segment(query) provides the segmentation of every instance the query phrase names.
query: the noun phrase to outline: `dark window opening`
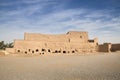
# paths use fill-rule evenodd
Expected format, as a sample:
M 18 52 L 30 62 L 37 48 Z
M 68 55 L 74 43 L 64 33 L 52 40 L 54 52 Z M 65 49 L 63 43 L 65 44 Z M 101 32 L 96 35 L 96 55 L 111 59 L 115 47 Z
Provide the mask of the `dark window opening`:
M 57 51 L 60 53 L 61 53 L 61 51 Z
M 45 51 L 45 49 L 42 49 L 42 51 Z
M 20 52 L 20 50 L 17 51 Z
M 63 51 L 63 53 L 66 53 L 66 51 Z
M 55 49 L 55 53 L 58 53 L 57 49 L 56 51 Z
M 36 53 L 37 52 L 40 50 L 36 49 Z
M 30 53 L 30 48 L 29 51 Z
M 79 37 L 82 38 L 82 36 Z
M 72 53 L 75 53 L 75 51 L 72 51 Z
M 31 52 L 34 53 L 34 51 Z
M 94 43 L 94 40 L 87 40 L 90 42 Z
M 48 52 L 50 52 L 50 49 L 48 49 Z
M 27 54 L 27 51 L 25 51 L 25 54 Z

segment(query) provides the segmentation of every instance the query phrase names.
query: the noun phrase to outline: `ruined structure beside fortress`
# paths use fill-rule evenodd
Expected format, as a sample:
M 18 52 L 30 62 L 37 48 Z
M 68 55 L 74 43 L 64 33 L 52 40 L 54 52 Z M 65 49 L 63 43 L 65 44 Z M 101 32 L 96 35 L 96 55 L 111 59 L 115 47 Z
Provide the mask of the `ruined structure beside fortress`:
M 37 53 L 40 54 L 55 53 L 74 53 L 89 52 L 96 52 L 98 49 L 98 42 L 97 38 L 93 39 L 94 40 L 89 40 L 88 36 L 88 32 L 82 32 L 74 31 L 70 31 L 65 34 L 54 34 L 56 35 L 50 34 L 45 34 L 29 33 L 25 33 L 24 36 L 24 40 L 15 40 L 14 43 L 14 47 L 12 51 L 12 52 L 17 53 L 34 54 L 32 53 L 37 54 Z

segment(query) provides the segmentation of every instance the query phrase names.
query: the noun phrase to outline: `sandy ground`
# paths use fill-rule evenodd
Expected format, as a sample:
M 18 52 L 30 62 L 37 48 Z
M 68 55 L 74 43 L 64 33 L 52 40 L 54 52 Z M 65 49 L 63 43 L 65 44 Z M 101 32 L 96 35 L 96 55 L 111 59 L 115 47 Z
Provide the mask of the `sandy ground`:
M 120 52 L 115 52 L 117 53 L 104 53 L 96 54 L 78 55 L 74 54 L 70 55 L 46 55 L 30 57 L 18 56 L 10 56 L 0 57 L 0 80 L 120 80 Z

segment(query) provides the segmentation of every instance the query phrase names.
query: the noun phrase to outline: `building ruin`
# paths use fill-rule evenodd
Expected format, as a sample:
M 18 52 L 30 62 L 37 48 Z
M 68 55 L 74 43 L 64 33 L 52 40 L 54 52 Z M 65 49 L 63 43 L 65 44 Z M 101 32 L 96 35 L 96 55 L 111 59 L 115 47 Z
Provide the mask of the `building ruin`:
M 7 49 L 7 51 L 14 53 L 18 53 L 31 54 L 39 54 L 56 53 L 82 53 L 93 52 L 97 52 L 98 50 L 98 39 L 96 38 L 92 40 L 89 40 L 88 36 L 88 32 L 71 31 L 70 31 L 65 34 L 46 34 L 30 33 L 25 33 L 24 35 L 24 39 L 22 40 L 15 40 L 14 43 L 14 48 L 11 50 Z

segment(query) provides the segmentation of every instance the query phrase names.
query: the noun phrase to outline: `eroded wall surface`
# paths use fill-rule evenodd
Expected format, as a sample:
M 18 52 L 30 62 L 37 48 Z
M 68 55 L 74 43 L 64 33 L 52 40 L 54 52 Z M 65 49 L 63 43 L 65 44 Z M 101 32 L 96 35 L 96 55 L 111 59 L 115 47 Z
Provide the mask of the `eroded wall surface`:
M 111 52 L 111 43 L 105 43 L 100 45 L 99 46 L 99 50 L 97 51 L 102 52 Z
M 120 51 L 120 44 L 112 44 L 111 51 L 114 51 L 112 52 L 116 51 Z
M 57 35 L 49 34 L 45 34 L 29 33 L 25 33 L 24 38 L 24 40 L 16 40 L 14 41 L 14 45 L 15 53 L 23 53 L 27 54 L 32 53 L 38 53 L 42 54 L 47 53 L 75 53 L 79 52 L 77 53 L 84 52 L 96 52 L 98 49 L 98 43 L 97 38 L 93 39 L 94 40 L 89 40 L 88 37 L 88 33 L 86 32 L 70 31 L 68 33 L 64 34 L 55 34 Z

